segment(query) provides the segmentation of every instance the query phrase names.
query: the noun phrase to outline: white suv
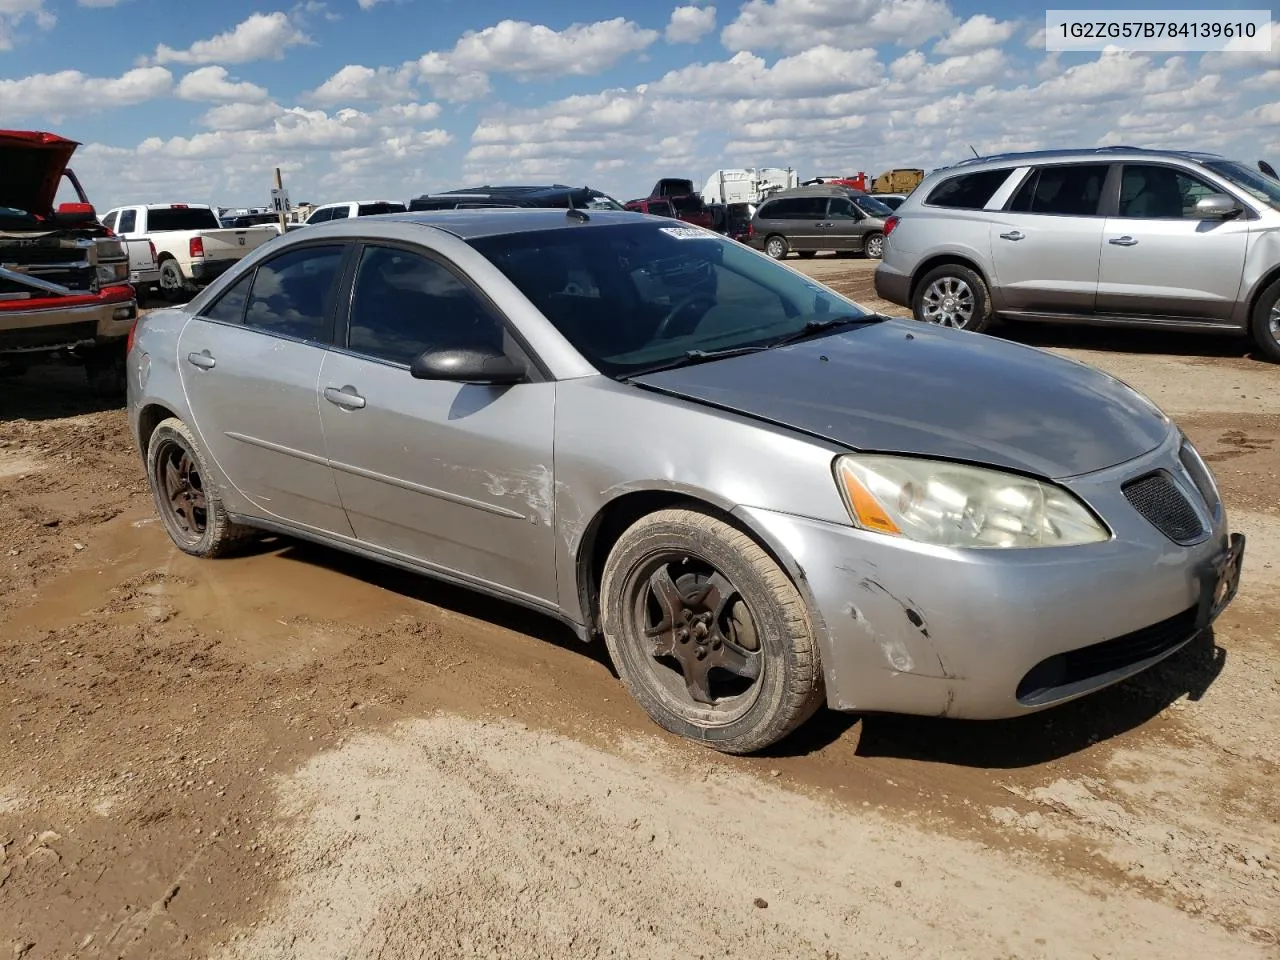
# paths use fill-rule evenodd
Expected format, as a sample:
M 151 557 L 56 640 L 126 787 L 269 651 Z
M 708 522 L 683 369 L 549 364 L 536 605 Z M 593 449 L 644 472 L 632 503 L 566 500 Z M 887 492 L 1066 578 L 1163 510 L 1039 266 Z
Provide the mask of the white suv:
M 886 222 L 882 262 L 874 276 L 879 297 L 912 308 L 917 319 L 974 331 L 984 330 L 993 319 L 1079 323 L 1250 335 L 1266 358 L 1280 363 L 1280 181 L 1244 164 L 1209 154 L 1118 147 L 1001 155 L 970 160 L 936 171 L 920 184 Z

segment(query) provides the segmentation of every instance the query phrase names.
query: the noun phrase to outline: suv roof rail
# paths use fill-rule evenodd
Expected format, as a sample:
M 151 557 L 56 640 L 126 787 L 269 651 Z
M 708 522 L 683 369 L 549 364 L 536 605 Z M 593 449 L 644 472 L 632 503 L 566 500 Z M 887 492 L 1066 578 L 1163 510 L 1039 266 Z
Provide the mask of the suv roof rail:
M 1106 145 L 1093 147 L 1048 149 L 1031 151 L 1012 151 L 965 158 L 954 163 L 950 167 L 958 167 L 990 162 L 1058 157 L 1116 152 L 1129 152 L 1143 154 L 1170 155 L 1188 158 L 1216 156 L 1205 152 L 1143 147 L 1124 145 Z

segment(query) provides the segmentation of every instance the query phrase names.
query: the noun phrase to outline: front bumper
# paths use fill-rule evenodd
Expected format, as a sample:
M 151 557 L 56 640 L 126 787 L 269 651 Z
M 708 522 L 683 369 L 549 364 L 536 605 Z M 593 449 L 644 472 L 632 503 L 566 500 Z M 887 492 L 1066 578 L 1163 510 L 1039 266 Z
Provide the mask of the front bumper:
M 0 312 L 0 354 L 32 354 L 84 348 L 126 337 L 137 315 L 136 294 L 131 286 L 120 285 L 105 288 L 97 294 L 9 302 Z
M 1071 700 L 1129 677 L 1171 655 L 1200 633 L 1234 597 L 1244 537 L 1229 534 L 1224 513 L 1195 500 L 1210 533 L 1196 544 L 1181 547 L 1165 537 L 1133 509 L 1120 491 L 1120 483 L 1158 467 L 1175 471 L 1177 442 L 1136 461 L 1063 483 L 1092 505 L 1111 526 L 1115 537 L 1097 545 L 1019 550 L 957 550 L 927 546 L 830 523 L 753 508 L 739 508 L 746 521 L 792 559 L 819 632 L 829 706 L 839 710 L 878 711 L 983 719 L 1019 716 Z
M 910 277 L 895 270 L 882 260 L 875 271 L 873 277 L 873 283 L 876 296 L 900 306 L 910 306 Z

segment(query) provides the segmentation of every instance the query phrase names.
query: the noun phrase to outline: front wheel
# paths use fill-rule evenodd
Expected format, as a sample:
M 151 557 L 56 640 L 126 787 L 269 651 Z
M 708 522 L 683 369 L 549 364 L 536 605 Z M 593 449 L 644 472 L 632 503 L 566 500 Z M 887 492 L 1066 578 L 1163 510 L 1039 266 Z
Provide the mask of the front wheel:
M 606 561 L 601 590 L 604 636 L 614 665 L 629 690 L 654 721 L 667 730 L 727 753 L 745 754 L 763 749 L 789 734 L 812 715 L 824 700 L 819 651 L 803 600 L 786 574 L 753 539 L 718 519 L 693 509 L 666 509 L 643 518 L 622 534 Z
M 768 238 L 765 245 L 765 251 L 768 256 L 776 260 L 781 260 L 785 258 L 788 252 L 789 248 L 787 241 L 781 236 L 775 235 Z
M 1251 319 L 1250 330 L 1251 337 L 1259 350 L 1268 361 L 1280 363 L 1280 279 L 1264 290 L 1255 306 Z

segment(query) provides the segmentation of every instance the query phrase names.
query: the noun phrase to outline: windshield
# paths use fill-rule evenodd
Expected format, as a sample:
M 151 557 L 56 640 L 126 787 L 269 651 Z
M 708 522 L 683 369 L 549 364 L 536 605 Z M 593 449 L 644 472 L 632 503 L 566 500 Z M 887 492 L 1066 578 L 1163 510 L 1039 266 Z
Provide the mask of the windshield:
M 634 223 L 492 236 L 473 239 L 470 244 L 500 269 L 595 367 L 611 377 L 624 376 L 676 361 L 693 351 L 715 351 L 766 344 L 802 330 L 809 321 L 865 315 L 869 312 L 822 285 L 739 244 L 695 227 L 642 221 Z
M 883 219 L 893 215 L 893 210 L 880 200 L 867 196 L 853 198 L 854 202 L 864 213 L 871 217 Z
M 1236 161 L 1204 161 L 1206 167 L 1224 177 L 1257 199 L 1275 208 L 1280 210 L 1280 182 L 1269 177 Z

